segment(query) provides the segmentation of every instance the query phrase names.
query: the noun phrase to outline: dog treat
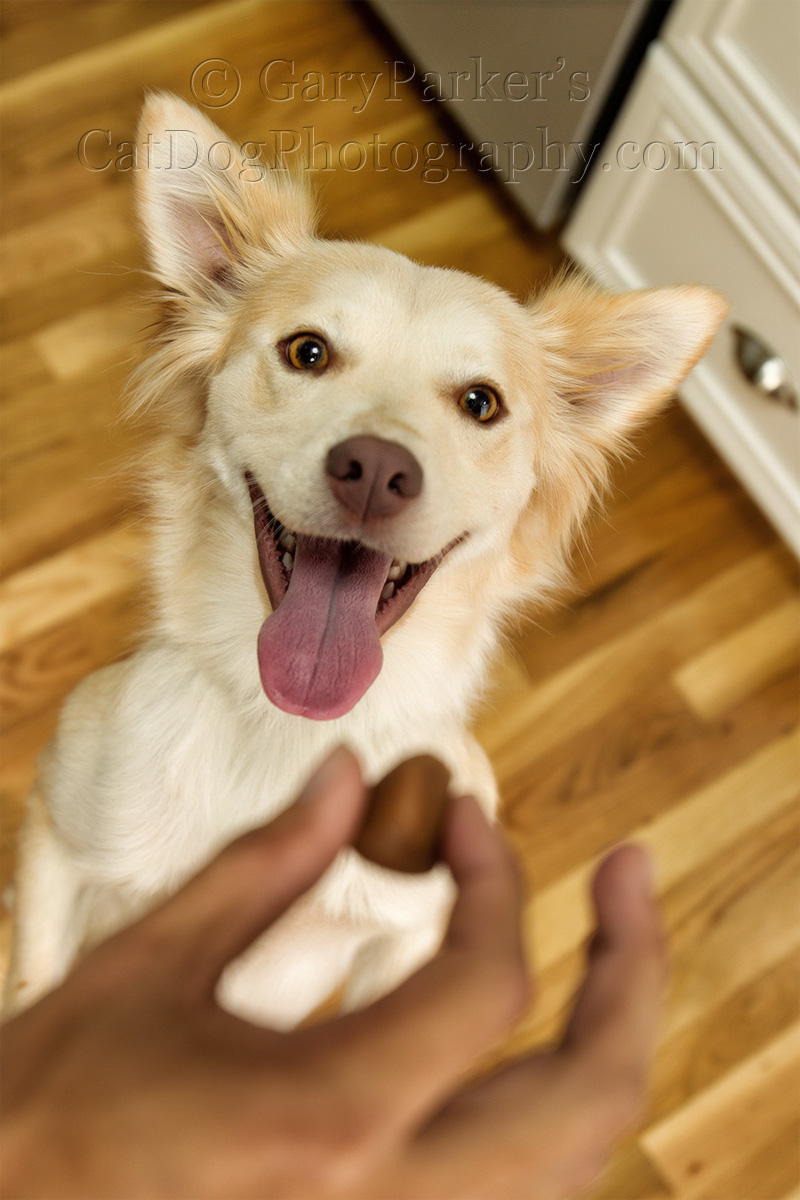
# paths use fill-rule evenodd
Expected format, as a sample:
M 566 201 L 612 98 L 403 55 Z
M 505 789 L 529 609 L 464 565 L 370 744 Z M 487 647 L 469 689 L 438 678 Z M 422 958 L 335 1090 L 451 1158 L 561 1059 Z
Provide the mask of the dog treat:
M 363 825 L 354 843 L 355 848 L 366 858 L 380 866 L 407 873 L 422 873 L 432 868 L 439 859 L 439 844 L 450 775 L 446 767 L 432 755 L 420 755 L 402 762 L 373 787 Z

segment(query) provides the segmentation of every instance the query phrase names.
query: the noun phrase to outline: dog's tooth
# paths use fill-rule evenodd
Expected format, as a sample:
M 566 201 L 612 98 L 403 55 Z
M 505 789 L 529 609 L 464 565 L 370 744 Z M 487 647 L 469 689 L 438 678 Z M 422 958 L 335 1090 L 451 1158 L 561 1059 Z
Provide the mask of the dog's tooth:
M 280 545 L 286 550 L 290 552 L 294 552 L 296 545 L 296 538 L 290 531 L 284 530 L 280 539 Z
M 291 572 L 293 568 L 293 557 L 291 553 L 286 552 L 281 560 L 283 565 L 287 572 Z
M 407 563 L 398 560 L 394 560 L 388 574 L 388 579 L 396 581 L 400 579 L 407 569 Z
M 389 580 L 385 585 L 381 593 L 381 599 L 387 600 L 393 596 L 395 592 L 395 584 Z

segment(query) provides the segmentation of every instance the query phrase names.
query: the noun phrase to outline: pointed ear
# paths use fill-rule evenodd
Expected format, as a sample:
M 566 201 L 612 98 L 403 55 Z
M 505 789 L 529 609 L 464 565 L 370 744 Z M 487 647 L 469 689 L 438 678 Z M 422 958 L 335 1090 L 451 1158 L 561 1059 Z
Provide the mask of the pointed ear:
M 705 350 L 728 310 L 726 302 L 714 292 L 699 286 L 669 287 L 614 296 L 597 289 L 580 275 L 561 276 L 530 304 L 536 344 L 543 347 L 548 382 L 550 434 L 538 465 L 538 483 L 515 528 L 510 560 L 517 564 L 517 589 L 522 597 L 562 586 L 572 540 L 586 518 L 595 497 L 607 484 L 610 455 L 624 447 L 627 434 L 661 407 Z
M 138 204 L 153 271 L 166 286 L 177 291 L 208 293 L 210 284 L 228 285 L 236 278 L 236 267 L 245 265 L 259 249 L 280 253 L 313 234 L 313 206 L 305 188 L 288 173 L 256 159 L 257 147 L 252 144 L 236 145 L 198 110 L 166 92 L 150 94 L 142 111 L 137 137 L 140 155 L 137 179 Z
M 729 305 L 718 294 L 702 286 L 666 287 L 614 296 L 594 288 L 582 275 L 561 277 L 533 303 L 534 314 L 549 351 L 551 376 L 565 409 L 564 418 L 598 446 L 611 450 L 630 430 L 653 414 L 672 393 L 706 349 L 725 316 Z

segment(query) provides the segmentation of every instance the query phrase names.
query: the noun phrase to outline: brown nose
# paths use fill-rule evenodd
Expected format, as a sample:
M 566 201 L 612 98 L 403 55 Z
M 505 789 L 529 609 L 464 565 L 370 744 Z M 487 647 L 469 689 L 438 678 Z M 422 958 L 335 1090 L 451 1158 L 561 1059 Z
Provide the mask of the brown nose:
M 423 475 L 421 466 L 413 455 L 401 445 L 373 436 L 356 436 L 348 439 L 333 447 L 327 456 L 326 467 L 331 489 L 342 504 L 362 521 L 377 517 L 387 517 L 399 514 L 410 500 L 421 493 Z

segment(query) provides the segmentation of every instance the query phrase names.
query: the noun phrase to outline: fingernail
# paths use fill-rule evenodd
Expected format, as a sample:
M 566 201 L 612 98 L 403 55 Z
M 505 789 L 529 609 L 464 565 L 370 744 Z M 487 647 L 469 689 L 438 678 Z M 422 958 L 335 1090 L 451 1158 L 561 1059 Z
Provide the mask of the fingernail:
M 463 793 L 454 797 L 454 802 L 461 805 L 470 812 L 472 817 L 477 819 L 481 824 L 490 823 L 476 796 L 470 793 Z
M 322 762 L 304 786 L 297 800 L 297 804 L 308 804 L 313 803 L 319 799 L 352 761 L 355 757 L 352 751 L 346 745 L 341 744 L 332 751 Z
M 657 875 L 655 859 L 649 847 L 639 842 L 615 842 L 609 844 L 604 848 L 600 857 L 602 867 L 605 862 L 621 856 L 638 860 L 633 866 L 629 863 L 624 873 L 629 881 L 628 887 L 650 899 L 655 895 L 657 886 Z
M 479 829 L 482 835 L 487 827 L 492 828 L 494 824 L 487 816 L 476 797 L 469 793 L 449 796 L 444 823 L 446 828 L 454 820 L 458 823 L 464 822 L 471 829 Z

